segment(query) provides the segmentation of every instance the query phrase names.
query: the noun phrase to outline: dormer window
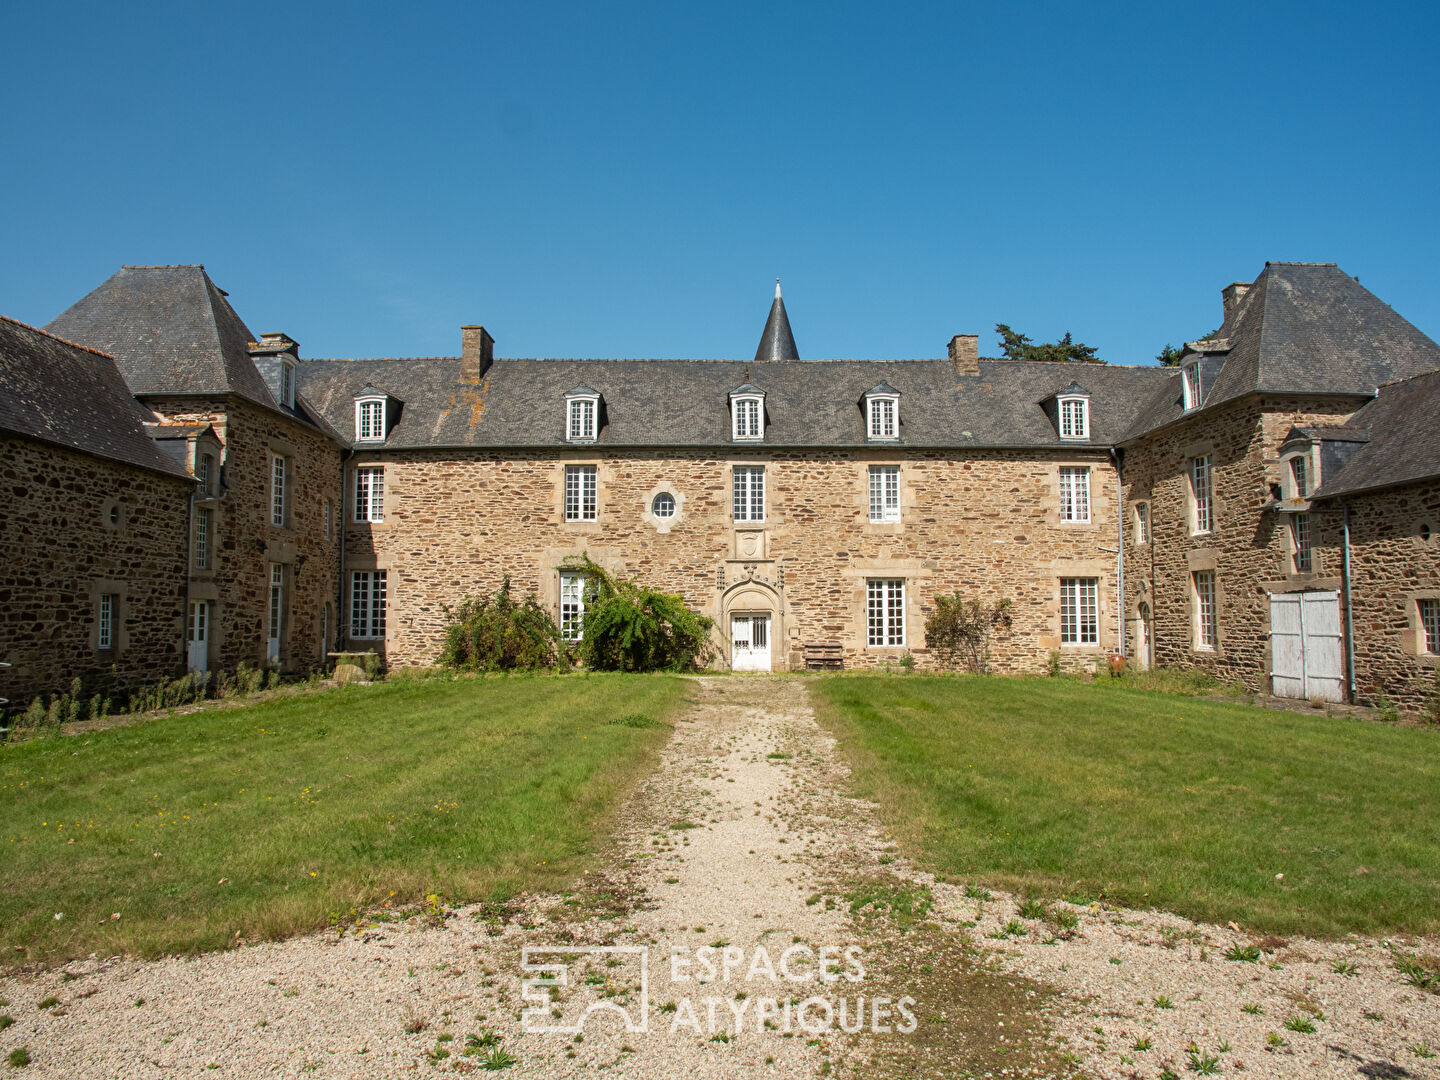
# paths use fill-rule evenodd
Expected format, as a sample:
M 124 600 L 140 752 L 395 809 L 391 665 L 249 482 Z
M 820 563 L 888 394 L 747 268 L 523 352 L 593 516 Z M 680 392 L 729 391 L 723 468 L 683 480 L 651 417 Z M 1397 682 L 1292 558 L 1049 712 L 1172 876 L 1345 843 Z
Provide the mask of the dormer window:
M 1187 364 L 1182 368 L 1183 380 L 1183 402 L 1184 410 L 1188 412 L 1199 407 L 1202 399 L 1201 373 L 1198 360 Z
M 1302 455 L 1292 459 L 1290 464 L 1292 485 L 1295 499 L 1305 499 L 1309 495 L 1308 478 L 1308 465 L 1306 456 Z
M 295 404 L 294 389 L 294 373 L 295 369 L 292 363 L 282 361 L 280 374 L 281 404 L 288 408 L 293 409 Z
M 1059 436 L 1065 440 L 1081 441 L 1090 439 L 1089 408 L 1089 395 L 1078 383 L 1073 383 L 1057 395 Z
M 382 441 L 385 437 L 384 412 L 384 401 L 380 398 L 371 398 L 357 401 L 356 426 L 356 441 Z
M 582 384 L 566 394 L 566 440 L 572 442 L 593 442 L 597 437 L 600 407 L 600 395 L 595 391 Z
M 894 441 L 899 439 L 899 392 L 886 382 L 882 382 L 865 395 L 865 408 L 867 419 L 867 438 L 872 441 Z
M 732 421 L 732 439 L 736 441 L 758 441 L 764 438 L 764 392 L 747 382 L 730 393 Z

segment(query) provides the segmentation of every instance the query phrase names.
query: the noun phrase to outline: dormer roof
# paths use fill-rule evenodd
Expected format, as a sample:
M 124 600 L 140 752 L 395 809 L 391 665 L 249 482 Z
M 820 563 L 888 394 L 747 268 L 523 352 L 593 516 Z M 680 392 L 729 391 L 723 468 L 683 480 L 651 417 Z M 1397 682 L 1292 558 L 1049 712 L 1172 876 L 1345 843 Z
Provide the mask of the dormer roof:
M 889 384 L 887 380 L 883 380 L 866 392 L 866 396 L 887 395 L 899 395 L 900 391 Z
M 748 380 L 729 392 L 729 397 L 735 397 L 749 395 L 765 397 L 765 392 L 752 384 Z
M 384 391 L 376 387 L 372 383 L 368 383 L 353 395 L 357 398 L 376 397 L 387 397 L 391 396 Z
M 565 398 L 578 397 L 600 397 L 599 392 L 580 382 L 576 387 L 565 393 Z

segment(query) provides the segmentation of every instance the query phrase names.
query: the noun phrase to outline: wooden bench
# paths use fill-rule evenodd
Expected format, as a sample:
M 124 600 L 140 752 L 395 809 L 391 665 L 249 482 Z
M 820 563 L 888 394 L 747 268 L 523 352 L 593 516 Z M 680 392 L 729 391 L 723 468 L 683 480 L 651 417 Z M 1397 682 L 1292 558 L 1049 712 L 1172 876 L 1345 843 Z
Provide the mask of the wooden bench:
M 830 669 L 843 669 L 844 665 L 843 656 L 843 646 L 838 643 L 804 643 L 803 648 L 805 666 L 807 670 Z

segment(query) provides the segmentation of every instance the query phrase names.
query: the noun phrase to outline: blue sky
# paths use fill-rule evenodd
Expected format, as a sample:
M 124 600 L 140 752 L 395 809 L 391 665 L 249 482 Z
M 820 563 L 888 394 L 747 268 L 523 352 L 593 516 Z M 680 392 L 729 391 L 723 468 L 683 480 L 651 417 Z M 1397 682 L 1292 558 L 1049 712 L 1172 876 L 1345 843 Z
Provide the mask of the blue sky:
M 1440 11 L 1434 4 L 935 4 L 96 4 L 7 4 L 0 101 L 11 135 L 0 187 L 7 225 L 0 268 L 0 313 L 41 325 L 125 263 L 203 262 L 254 331 L 288 331 L 309 357 L 456 354 L 461 322 L 484 322 L 503 356 L 751 356 L 779 275 L 802 356 L 871 358 L 941 356 L 952 333 L 982 331 L 982 352 L 993 352 L 996 321 L 1049 341 L 1068 329 L 1114 363 L 1136 363 L 1218 326 L 1222 285 L 1258 274 L 1266 259 L 1335 261 L 1433 337 L 1440 337 L 1440 129 Z

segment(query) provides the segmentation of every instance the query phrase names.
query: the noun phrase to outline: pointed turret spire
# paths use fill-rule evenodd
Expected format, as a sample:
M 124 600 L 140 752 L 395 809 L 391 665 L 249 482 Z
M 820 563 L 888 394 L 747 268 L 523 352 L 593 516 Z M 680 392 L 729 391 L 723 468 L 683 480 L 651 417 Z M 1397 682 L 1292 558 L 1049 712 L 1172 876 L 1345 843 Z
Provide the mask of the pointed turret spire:
M 779 279 L 777 278 L 774 300 L 755 356 L 755 362 L 795 360 L 800 360 L 783 301 Z

